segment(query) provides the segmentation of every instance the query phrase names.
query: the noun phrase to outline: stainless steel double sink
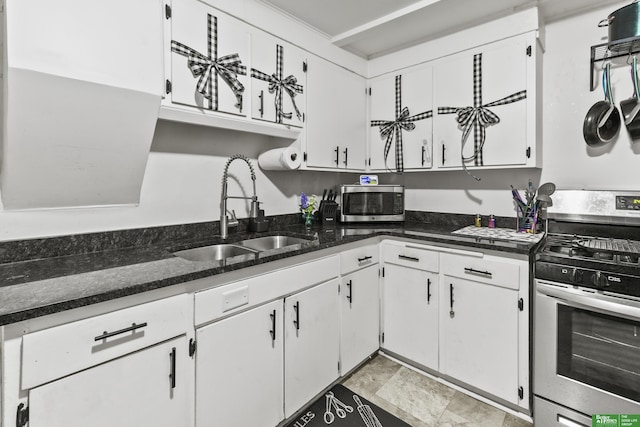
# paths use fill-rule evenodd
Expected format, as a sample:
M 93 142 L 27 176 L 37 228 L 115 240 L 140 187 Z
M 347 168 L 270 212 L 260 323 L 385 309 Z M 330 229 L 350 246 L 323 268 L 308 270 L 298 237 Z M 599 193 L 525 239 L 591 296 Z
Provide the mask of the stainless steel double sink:
M 203 262 L 218 261 L 237 256 L 256 254 L 271 250 L 284 248 L 310 242 L 310 240 L 291 236 L 281 235 L 273 235 L 248 239 L 233 243 L 224 243 L 205 246 L 173 252 L 174 255 L 187 260 L 195 262 Z

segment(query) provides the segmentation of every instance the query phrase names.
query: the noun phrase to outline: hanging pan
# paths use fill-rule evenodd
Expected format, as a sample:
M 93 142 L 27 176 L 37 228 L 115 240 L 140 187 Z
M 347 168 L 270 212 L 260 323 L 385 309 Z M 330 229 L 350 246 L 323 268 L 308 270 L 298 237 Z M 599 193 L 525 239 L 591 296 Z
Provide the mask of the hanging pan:
M 633 96 L 630 98 L 620 102 L 620 108 L 624 118 L 624 122 L 631 137 L 634 139 L 640 138 L 640 113 L 640 94 L 638 82 L 637 67 L 637 59 L 634 55 L 631 65 L 631 74 L 634 90 Z
M 614 103 L 610 83 L 610 63 L 608 62 L 604 65 L 603 76 L 603 87 L 605 99 L 594 104 L 589 110 L 584 120 L 583 127 L 583 135 L 587 144 L 591 146 L 598 146 L 604 144 L 613 140 L 618 133 L 621 125 L 621 121 L 619 112 Z

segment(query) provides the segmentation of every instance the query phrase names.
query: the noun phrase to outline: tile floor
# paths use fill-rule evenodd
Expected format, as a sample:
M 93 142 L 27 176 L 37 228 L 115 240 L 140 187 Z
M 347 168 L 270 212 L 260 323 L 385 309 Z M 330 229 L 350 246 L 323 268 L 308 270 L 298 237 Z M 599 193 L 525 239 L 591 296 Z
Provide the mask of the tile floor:
M 381 355 L 376 355 L 372 360 L 362 366 L 343 382 L 345 386 L 358 393 L 370 401 L 398 417 L 414 427 L 452 427 L 457 426 L 472 427 L 530 427 L 532 424 L 458 391 L 453 389 Z

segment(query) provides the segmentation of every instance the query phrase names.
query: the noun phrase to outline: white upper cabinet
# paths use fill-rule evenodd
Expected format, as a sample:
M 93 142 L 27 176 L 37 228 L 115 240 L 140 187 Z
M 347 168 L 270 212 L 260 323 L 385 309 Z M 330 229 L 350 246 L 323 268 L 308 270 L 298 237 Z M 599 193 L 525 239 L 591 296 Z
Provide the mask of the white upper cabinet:
M 240 21 L 199 2 L 184 0 L 173 0 L 171 18 L 171 89 L 170 98 L 173 103 L 187 105 L 211 111 L 241 115 L 246 116 L 248 72 L 247 66 L 250 55 L 248 27 Z
M 252 118 L 261 120 L 298 127 L 302 127 L 305 119 L 306 56 L 302 50 L 265 33 L 259 34 L 255 33 L 252 38 L 251 49 L 251 80 Z
M 533 33 L 520 36 L 486 45 L 434 62 L 434 136 L 437 165 L 442 168 L 535 167 L 536 135 L 536 42 Z
M 307 101 L 306 146 L 304 150 L 307 156 L 306 166 L 310 168 L 326 168 L 346 170 L 365 170 L 366 129 L 366 80 L 361 76 L 342 68 L 314 55 L 310 55 L 308 61 L 307 84 Z
M 432 117 L 433 113 L 432 92 L 432 66 L 416 66 L 401 71 L 388 74 L 370 81 L 371 93 L 370 102 L 369 147 L 370 169 L 377 171 L 395 171 L 428 169 L 432 167 Z

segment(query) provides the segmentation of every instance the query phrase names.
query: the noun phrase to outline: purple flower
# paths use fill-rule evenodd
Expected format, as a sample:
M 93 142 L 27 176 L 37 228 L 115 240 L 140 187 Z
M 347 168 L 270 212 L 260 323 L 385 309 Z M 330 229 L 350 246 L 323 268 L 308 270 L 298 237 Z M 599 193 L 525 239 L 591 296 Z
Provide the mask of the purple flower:
M 309 205 L 307 195 L 303 192 L 302 191 L 300 198 L 300 204 L 302 209 L 307 209 Z

